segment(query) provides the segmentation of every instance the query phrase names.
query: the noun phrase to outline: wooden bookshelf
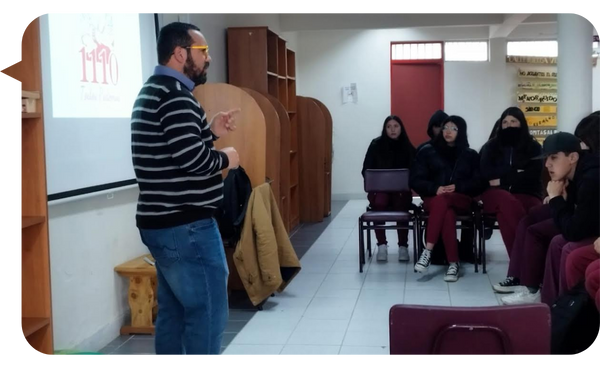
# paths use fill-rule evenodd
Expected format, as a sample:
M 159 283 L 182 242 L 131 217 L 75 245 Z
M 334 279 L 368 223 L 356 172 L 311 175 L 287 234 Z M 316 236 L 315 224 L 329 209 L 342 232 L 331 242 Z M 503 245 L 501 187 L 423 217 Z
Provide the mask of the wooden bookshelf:
M 296 97 L 296 79 L 295 52 L 287 48 L 286 41 L 267 27 L 233 27 L 227 29 L 228 51 L 228 82 L 233 85 L 245 88 L 249 88 L 276 98 L 283 106 L 289 118 L 289 133 L 282 130 L 281 137 L 282 141 L 281 147 L 287 147 L 294 152 L 298 152 L 298 131 L 296 113 L 297 106 Z M 298 155 L 291 152 L 287 161 L 290 167 L 281 169 L 280 174 L 288 176 L 280 179 L 282 199 L 282 207 L 286 208 L 284 217 L 289 231 L 298 225 L 300 217 L 299 210 L 300 190 L 291 188 L 291 183 L 298 183 Z M 289 216 L 286 214 L 289 207 Z
M 53 342 L 51 302 L 47 197 L 44 137 L 43 102 L 41 98 L 35 102 L 35 113 L 22 113 L 22 215 L 22 232 L 22 272 L 21 276 L 22 300 L 22 326 L 24 335 L 31 346 L 42 353 L 53 354 Z M 22 40 L 22 61 L 6 69 L 4 73 L 22 82 L 23 94 L 29 96 L 30 91 L 42 91 L 39 19 L 35 19 L 25 30 Z

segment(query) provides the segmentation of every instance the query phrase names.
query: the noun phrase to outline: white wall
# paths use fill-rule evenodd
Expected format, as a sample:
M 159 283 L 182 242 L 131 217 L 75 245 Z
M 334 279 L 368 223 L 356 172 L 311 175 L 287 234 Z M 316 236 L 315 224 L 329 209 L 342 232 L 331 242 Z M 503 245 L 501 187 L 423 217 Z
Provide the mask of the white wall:
M 390 112 L 390 81 L 389 50 L 391 41 L 424 41 L 486 39 L 489 34 L 488 27 L 454 27 L 446 28 L 297 32 L 297 69 L 302 76 L 297 82 L 298 94 L 317 98 L 327 106 L 332 114 L 334 125 L 333 195 L 337 198 L 352 198 L 364 196 L 360 168 L 370 140 L 380 134 L 383 121 Z M 469 124 L 469 135 L 472 147 L 478 148 L 484 143 L 495 121 L 506 106 L 509 97 L 502 96 L 498 104 L 498 88 L 488 76 L 499 73 L 506 74 L 505 63 L 446 62 L 445 67 L 445 110 L 449 113 L 463 116 Z M 359 100 L 358 104 L 341 105 L 341 86 L 357 83 Z M 502 62 L 505 55 L 500 55 Z
M 284 37 L 294 39 L 297 53 L 297 71 L 301 76 L 297 81 L 297 93 L 301 96 L 309 96 L 319 99 L 330 109 L 334 123 L 334 148 L 332 193 L 334 199 L 364 198 L 360 169 L 369 141 L 380 134 L 383 120 L 390 112 L 390 79 L 389 52 L 390 42 L 403 41 L 488 40 L 489 27 L 450 27 L 446 28 L 419 28 L 405 29 L 305 31 L 284 33 Z M 490 44 L 490 62 L 446 62 L 444 66 L 445 99 L 444 108 L 448 114 L 456 114 L 465 118 L 469 127 L 469 140 L 472 148 L 478 150 L 487 140 L 494 124 L 505 108 L 516 105 L 517 65 L 506 64 L 506 39 L 491 39 Z M 359 103 L 342 105 L 340 88 L 353 82 L 357 82 Z M 537 30 L 543 34 L 551 28 L 543 25 L 529 25 L 517 35 L 533 38 Z M 595 101 L 600 100 L 600 83 L 595 83 Z M 598 80 L 598 68 L 594 68 L 594 79 Z
M 593 110 L 596 111 L 600 110 L 600 62 L 598 62 L 598 63 L 593 69 L 593 80 L 592 84 L 593 94 L 593 98 L 592 102 Z
M 138 189 L 130 189 L 114 193 L 114 198 L 109 200 L 106 196 L 102 196 L 49 206 L 49 214 L 54 340 L 55 350 L 70 349 L 97 351 L 118 336 L 120 327 L 130 318 L 127 300 L 128 281 L 114 273 L 114 266 L 148 252 L 147 248 L 142 244 L 135 223 L 135 214 Z M 213 59 L 209 75 L 209 82 L 226 82 L 226 59 L 225 28 L 232 26 L 268 26 L 275 31 L 279 31 L 279 15 L 242 15 L 232 14 L 188 15 L 166 14 L 158 19 L 164 23 L 178 20 L 192 22 L 199 26 L 207 37 Z
M 52 296 L 55 349 L 75 349 L 89 351 L 97 351 L 115 338 L 128 316 L 127 293 L 128 280 L 122 278 L 113 271 L 115 266 L 148 252 L 146 248 L 141 242 L 135 224 L 136 201 L 138 192 L 137 188 L 115 192 L 113 198 L 109 200 L 106 195 L 67 203 L 49 206 L 49 216 Z

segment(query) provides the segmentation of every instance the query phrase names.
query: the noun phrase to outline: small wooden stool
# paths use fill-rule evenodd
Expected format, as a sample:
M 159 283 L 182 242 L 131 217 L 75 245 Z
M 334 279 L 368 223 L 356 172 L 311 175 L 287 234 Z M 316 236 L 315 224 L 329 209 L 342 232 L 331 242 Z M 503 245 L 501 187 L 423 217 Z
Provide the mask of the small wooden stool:
M 157 295 L 156 290 L 157 284 L 156 267 L 143 260 L 146 257 L 154 262 L 153 256 L 147 254 L 127 262 L 115 267 L 115 271 L 120 275 L 125 277 L 129 277 L 129 285 L 128 296 L 131 315 L 131 325 L 122 327 L 120 331 L 121 335 L 138 334 L 155 334 L 155 329 L 152 318 L 156 316 L 157 308 Z

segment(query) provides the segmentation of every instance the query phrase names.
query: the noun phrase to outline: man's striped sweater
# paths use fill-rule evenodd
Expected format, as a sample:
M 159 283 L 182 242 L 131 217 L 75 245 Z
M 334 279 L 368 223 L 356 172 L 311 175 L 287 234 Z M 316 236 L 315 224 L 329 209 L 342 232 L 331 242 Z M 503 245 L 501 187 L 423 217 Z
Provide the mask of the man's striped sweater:
M 211 217 L 223 198 L 223 182 L 221 170 L 229 166 L 226 154 L 215 150 L 213 143 L 214 136 L 211 131 L 204 111 L 189 89 L 188 84 L 170 75 L 154 74 L 142 88 L 135 102 L 132 114 L 131 124 L 132 154 L 134 167 L 140 191 L 137 208 L 136 223 L 140 229 L 158 229 L 178 226 Z

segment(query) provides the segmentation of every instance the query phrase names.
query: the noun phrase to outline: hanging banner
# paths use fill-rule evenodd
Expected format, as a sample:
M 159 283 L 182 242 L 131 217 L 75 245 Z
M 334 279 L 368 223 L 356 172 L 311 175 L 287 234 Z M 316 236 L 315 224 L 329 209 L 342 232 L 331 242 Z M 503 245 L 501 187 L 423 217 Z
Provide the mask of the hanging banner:
M 523 112 L 528 113 L 550 113 L 555 114 L 557 111 L 557 106 L 555 105 L 531 105 L 521 104 L 519 107 Z
M 520 56 L 507 56 L 505 60 L 509 63 L 521 63 L 534 64 L 538 64 L 557 65 L 557 57 L 542 57 Z
M 557 120 L 556 115 L 551 115 L 543 116 L 545 115 L 537 116 L 526 115 L 527 122 L 529 127 L 556 127 L 557 125 Z
M 541 144 L 543 144 L 544 140 L 549 136 L 557 132 L 557 130 L 555 129 L 530 129 L 530 132 L 534 139 L 535 139 Z
M 557 93 L 547 92 L 518 92 L 517 95 L 517 101 L 521 103 L 557 103 Z
M 522 77 L 535 78 L 552 79 L 556 79 L 557 77 L 557 72 L 555 71 L 542 70 L 528 69 L 530 70 L 519 69 L 519 76 Z
M 526 82 L 522 82 L 518 83 L 518 89 L 533 90 L 556 90 L 557 88 L 557 83 L 551 82 L 536 82 L 524 81 Z

